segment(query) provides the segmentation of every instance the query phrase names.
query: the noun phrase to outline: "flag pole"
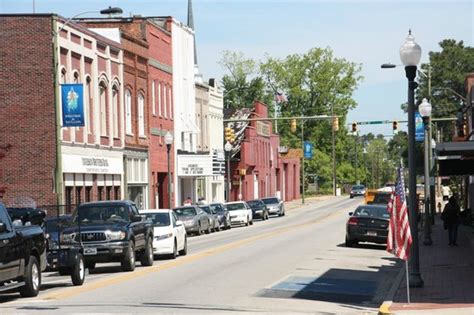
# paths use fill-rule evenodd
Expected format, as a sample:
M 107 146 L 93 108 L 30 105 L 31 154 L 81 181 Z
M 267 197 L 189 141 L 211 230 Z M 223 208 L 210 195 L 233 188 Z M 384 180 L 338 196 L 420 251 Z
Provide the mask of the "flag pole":
M 407 301 L 409 305 L 410 303 L 410 297 L 409 280 L 408 264 L 408 260 L 405 260 L 406 276 L 407 295 Z

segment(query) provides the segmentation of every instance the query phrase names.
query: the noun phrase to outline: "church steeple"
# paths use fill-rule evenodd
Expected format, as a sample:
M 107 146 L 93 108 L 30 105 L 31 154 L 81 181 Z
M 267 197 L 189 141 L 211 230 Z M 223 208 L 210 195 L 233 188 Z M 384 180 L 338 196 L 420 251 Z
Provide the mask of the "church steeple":
M 192 7 L 192 0 L 188 0 L 188 9 L 187 26 L 189 27 L 194 31 L 195 31 L 194 24 L 193 12 Z M 194 64 L 196 68 L 198 64 L 197 59 L 196 40 L 194 34 Z

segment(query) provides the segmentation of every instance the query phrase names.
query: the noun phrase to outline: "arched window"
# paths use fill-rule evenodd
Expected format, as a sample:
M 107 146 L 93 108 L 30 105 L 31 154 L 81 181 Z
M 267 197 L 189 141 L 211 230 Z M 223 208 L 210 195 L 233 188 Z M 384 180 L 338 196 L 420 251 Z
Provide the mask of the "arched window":
M 61 84 L 65 84 L 67 81 L 67 73 L 65 68 L 64 67 L 61 71 L 60 82 Z
M 155 81 L 152 81 L 152 92 L 151 90 L 152 94 L 152 100 L 151 98 L 152 105 L 151 103 L 152 109 L 152 113 L 155 117 L 156 113 L 156 106 L 155 89 Z
M 167 93 L 168 93 L 166 84 L 164 84 L 163 87 L 163 112 L 164 118 L 167 118 Z
M 99 85 L 100 107 L 100 127 L 101 131 L 100 132 L 101 136 L 108 136 L 108 118 L 107 116 L 108 112 L 107 107 L 107 88 L 105 83 L 101 82 Z
M 119 95 L 119 90 L 118 88 L 115 84 L 112 89 L 112 108 L 113 114 L 112 112 L 113 122 L 113 137 L 115 138 L 119 138 L 120 132 L 120 122 L 119 124 L 120 116 Z
M 144 115 L 145 109 L 145 101 L 144 97 L 142 93 L 139 93 L 138 98 L 138 130 L 140 138 L 145 136 L 145 119 Z
M 130 135 L 132 135 L 132 100 L 131 91 L 128 89 L 126 89 L 125 96 L 125 115 L 126 133 Z
M 90 77 L 87 77 L 84 92 L 84 102 L 85 114 L 84 112 L 85 118 L 85 122 L 88 134 L 92 134 L 93 130 L 93 124 L 92 126 L 93 118 L 93 105 L 92 92 L 91 81 Z
M 76 70 L 73 75 L 74 79 L 73 78 L 74 83 L 79 83 L 80 81 L 79 74 Z

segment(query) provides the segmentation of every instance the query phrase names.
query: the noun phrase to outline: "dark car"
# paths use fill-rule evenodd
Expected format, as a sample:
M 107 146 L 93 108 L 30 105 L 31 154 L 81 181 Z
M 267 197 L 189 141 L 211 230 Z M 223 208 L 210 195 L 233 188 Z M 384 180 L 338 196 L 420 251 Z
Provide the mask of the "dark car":
M 211 209 L 213 209 L 217 213 L 220 226 L 221 229 L 230 229 L 231 227 L 230 214 L 222 203 L 213 203 L 211 204 L 210 205 Z
M 82 203 L 76 210 L 73 215 L 71 226 L 63 230 L 61 237 L 61 246 L 74 245 L 81 242 L 84 252 L 86 267 L 90 269 L 95 268 L 95 263 L 110 262 L 120 262 L 123 271 L 133 271 L 135 267 L 136 258 L 139 258 L 142 266 L 149 266 L 153 265 L 153 227 L 149 221 L 139 214 L 137 207 L 134 202 L 127 200 L 115 200 L 113 201 L 105 201 Z
M 267 207 L 263 201 L 259 199 L 257 199 L 253 200 L 247 201 L 247 203 L 250 207 L 252 210 L 253 214 L 253 218 L 259 218 L 263 220 L 267 220 L 269 217 L 269 211 Z
M 57 249 L 59 244 L 60 235 L 62 230 L 63 229 L 68 227 L 72 221 L 72 215 L 62 215 L 58 217 L 50 217 L 46 218 L 44 224 L 44 228 L 46 233 L 47 243 L 47 249 Z
M 179 220 L 184 223 L 187 234 L 194 234 L 201 235 L 205 231 L 208 235 L 211 231 L 211 219 L 208 214 L 201 209 L 197 206 L 193 205 L 184 206 L 175 208 L 173 210 L 176 214 Z
M 350 196 L 350 198 L 354 198 L 356 196 L 364 196 L 366 191 L 366 189 L 364 185 L 355 185 L 351 187 Z
M 271 214 L 276 214 L 279 216 L 284 216 L 285 214 L 284 202 L 279 198 L 277 197 L 268 197 L 266 198 L 262 198 L 263 203 L 267 206 L 270 215 Z
M 385 244 L 387 240 L 389 221 L 389 214 L 386 205 L 361 205 L 353 212 L 349 213 L 350 217 L 346 225 L 346 234 L 345 243 L 346 247 L 351 247 L 358 244 L 358 242 L 368 242 L 381 244 Z

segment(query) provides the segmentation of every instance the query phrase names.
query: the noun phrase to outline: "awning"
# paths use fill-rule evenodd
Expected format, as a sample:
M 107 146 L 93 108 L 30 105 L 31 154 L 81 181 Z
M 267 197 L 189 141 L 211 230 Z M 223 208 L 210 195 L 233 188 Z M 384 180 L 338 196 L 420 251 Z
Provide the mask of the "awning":
M 439 167 L 439 175 L 442 176 L 470 175 L 474 175 L 474 141 L 463 141 L 459 142 L 445 142 L 437 144 L 435 149 L 437 154 L 437 158 Z

